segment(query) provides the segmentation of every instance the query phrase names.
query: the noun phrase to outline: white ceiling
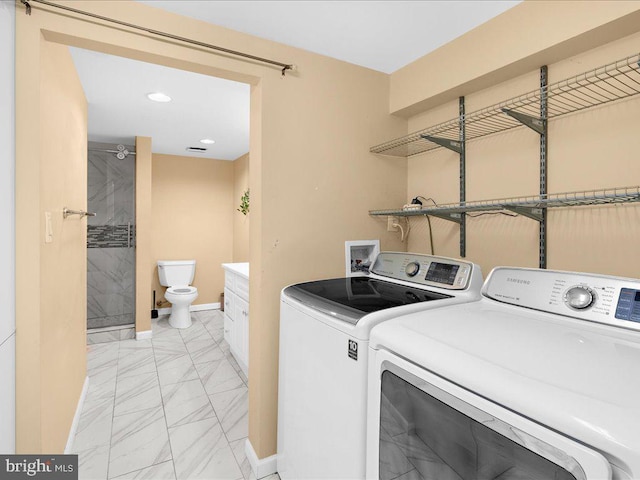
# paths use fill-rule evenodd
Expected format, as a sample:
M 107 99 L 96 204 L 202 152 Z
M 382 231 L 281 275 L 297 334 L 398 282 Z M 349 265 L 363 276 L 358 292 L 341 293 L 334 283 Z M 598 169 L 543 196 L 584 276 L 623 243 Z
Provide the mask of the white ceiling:
M 153 153 L 187 156 L 199 156 L 224 160 L 235 160 L 249 151 L 249 85 L 217 78 L 86 50 L 71 48 L 71 53 L 89 104 L 88 114 L 89 120 L 88 134 L 91 141 L 131 145 L 135 136 L 151 136 Z M 147 93 L 161 92 L 171 96 L 172 102 L 158 103 L 148 100 Z M 185 149 L 192 146 L 208 148 L 205 153 L 192 154 Z M 211 145 L 200 144 L 200 139 L 211 138 L 217 143 Z
M 493 0 L 359 1 L 237 1 L 167 0 L 137 0 L 142 3 L 238 31 L 300 48 L 387 73 L 391 73 L 432 51 L 510 8 L 521 1 Z M 295 59 L 283 60 L 295 63 Z
M 445 44 L 517 4 L 520 0 L 484 1 L 480 0 L 418 1 L 278 1 L 144 0 L 142 3 L 260 37 L 318 53 L 383 72 L 390 73 Z M 131 144 L 135 136 L 149 136 L 153 138 L 153 152 L 233 160 L 249 151 L 249 86 L 239 83 L 79 49 L 71 48 L 72 55 L 89 103 L 89 140 Z M 148 101 L 146 93 L 160 91 L 172 97 L 173 102 L 161 104 Z M 195 154 L 185 151 L 190 146 L 209 148 L 205 154 Z M 198 143 L 201 138 L 213 138 L 217 143 L 208 146 Z M 295 63 L 295 58 L 278 60 Z

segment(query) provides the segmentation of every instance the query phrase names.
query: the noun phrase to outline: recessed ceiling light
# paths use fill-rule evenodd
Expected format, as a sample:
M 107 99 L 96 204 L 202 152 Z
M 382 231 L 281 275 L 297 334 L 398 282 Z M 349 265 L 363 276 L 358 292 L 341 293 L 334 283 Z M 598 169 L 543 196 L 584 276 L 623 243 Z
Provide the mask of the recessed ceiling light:
M 159 92 L 153 92 L 155 93 L 150 93 L 146 96 L 151 100 L 157 102 L 164 103 L 169 102 L 173 99 L 167 95 L 163 93 Z
M 210 138 L 200 139 L 200 143 L 207 144 L 214 144 L 215 142 L 215 140 L 209 139 Z

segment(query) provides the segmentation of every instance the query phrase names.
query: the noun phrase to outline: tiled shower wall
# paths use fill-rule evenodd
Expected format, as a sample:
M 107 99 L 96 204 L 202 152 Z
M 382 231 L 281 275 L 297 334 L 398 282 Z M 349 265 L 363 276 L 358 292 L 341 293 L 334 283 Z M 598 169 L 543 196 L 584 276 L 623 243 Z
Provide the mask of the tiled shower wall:
M 117 159 L 115 154 L 96 150 L 115 150 L 117 145 L 89 142 L 88 163 L 88 210 L 96 213 L 96 217 L 88 217 L 87 246 L 88 257 L 87 292 L 87 316 L 89 329 L 134 324 L 135 292 L 135 156 L 131 154 L 122 160 Z M 134 147 L 127 145 L 127 150 L 134 153 Z

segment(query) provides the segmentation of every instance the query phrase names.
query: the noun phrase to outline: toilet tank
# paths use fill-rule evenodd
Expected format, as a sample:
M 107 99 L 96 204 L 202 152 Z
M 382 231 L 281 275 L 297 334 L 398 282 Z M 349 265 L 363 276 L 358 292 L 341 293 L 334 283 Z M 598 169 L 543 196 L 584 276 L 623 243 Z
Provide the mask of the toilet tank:
M 157 262 L 159 279 L 162 286 L 183 286 L 190 285 L 194 279 L 196 260 L 161 261 L 161 260 Z

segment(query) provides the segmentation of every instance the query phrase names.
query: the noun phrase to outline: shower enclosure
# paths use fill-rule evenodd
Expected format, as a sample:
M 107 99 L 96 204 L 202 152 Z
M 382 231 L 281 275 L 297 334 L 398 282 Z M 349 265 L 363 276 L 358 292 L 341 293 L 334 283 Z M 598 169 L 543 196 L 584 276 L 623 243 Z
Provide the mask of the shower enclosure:
M 88 217 L 87 236 L 87 325 L 89 337 L 94 333 L 101 333 L 99 341 L 118 340 L 130 337 L 133 333 L 133 327 L 135 320 L 135 156 L 134 147 L 128 146 L 89 142 L 88 147 L 88 210 L 96 213 L 96 217 Z

